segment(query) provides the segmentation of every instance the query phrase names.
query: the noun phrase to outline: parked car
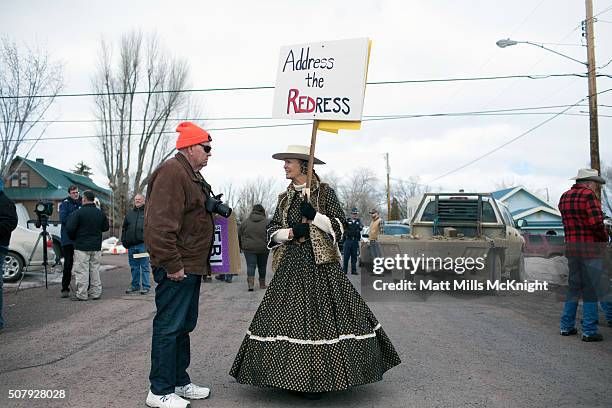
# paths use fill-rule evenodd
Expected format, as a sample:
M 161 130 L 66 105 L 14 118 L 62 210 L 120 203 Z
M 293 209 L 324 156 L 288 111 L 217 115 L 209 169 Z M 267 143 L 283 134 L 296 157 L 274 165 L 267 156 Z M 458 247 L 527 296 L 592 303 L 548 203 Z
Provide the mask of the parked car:
M 383 231 L 382 235 L 388 235 L 392 236 L 397 235 L 405 235 L 410 234 L 411 230 L 410 226 L 408 225 L 397 223 L 385 223 L 383 226 Z
M 387 236 L 397 236 L 406 235 L 410 234 L 411 228 L 410 226 L 398 221 L 385 221 L 381 228 L 381 232 L 378 237 Z M 359 246 L 359 266 L 363 266 L 363 261 L 361 255 L 362 251 L 366 251 L 369 244 L 369 225 L 368 227 L 364 227 L 361 234 L 361 238 Z
M 396 236 L 399 235 L 408 235 L 411 231 L 411 227 L 402 221 L 384 221 L 382 225 L 380 235 Z M 363 228 L 361 235 L 361 242 L 369 243 L 369 225 Z
M 532 234 L 524 234 L 523 236 L 525 240 L 524 253 L 525 256 L 550 258 L 564 255 L 565 248 L 564 237 L 556 235 Z
M 8 252 L 4 260 L 3 282 L 14 282 L 19 280 L 23 274 L 27 266 L 28 269 L 40 269 L 43 265 L 43 245 L 47 246 L 48 266 L 50 268 L 54 266 L 59 255 L 57 255 L 54 247 L 54 240 L 48 238 L 46 243 L 41 239 L 36 247 L 36 245 L 41 230 L 31 230 L 18 225 L 12 233 Z

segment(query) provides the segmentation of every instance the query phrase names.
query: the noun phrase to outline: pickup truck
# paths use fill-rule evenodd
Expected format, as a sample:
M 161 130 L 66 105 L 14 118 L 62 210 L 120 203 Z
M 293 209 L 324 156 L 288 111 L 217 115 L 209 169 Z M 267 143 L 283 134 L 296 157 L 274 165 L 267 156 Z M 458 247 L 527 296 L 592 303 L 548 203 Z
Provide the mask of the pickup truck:
M 422 262 L 418 263 L 412 262 L 412 269 L 407 273 L 405 266 L 400 273 L 395 267 L 392 271 L 394 277 L 416 279 L 420 276 L 430 274 L 451 276 L 461 279 L 500 281 L 503 275 L 516 280 L 524 280 L 524 260 L 523 249 L 525 241 L 516 228 L 508 208 L 489 193 L 425 193 L 411 221 L 411 231 L 410 235 L 389 236 L 381 235 L 378 240 L 383 258 L 409 258 L 415 260 L 421 258 Z M 360 256 L 360 262 L 366 273 L 376 261 L 371 259 L 370 251 L 363 247 Z M 475 265 L 457 267 L 459 259 L 480 259 L 480 268 Z

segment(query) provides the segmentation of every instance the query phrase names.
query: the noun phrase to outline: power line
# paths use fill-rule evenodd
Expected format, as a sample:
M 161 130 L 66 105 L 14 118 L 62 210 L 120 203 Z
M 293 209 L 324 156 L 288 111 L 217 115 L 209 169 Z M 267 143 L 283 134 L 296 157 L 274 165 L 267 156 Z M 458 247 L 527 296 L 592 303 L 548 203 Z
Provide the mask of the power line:
M 510 108 L 491 110 L 449 113 L 443 113 L 440 115 L 461 115 L 486 113 L 517 112 L 535 110 L 551 109 L 562 108 L 575 105 L 549 105 L 543 106 L 517 108 Z M 250 117 L 188 117 L 168 118 L 167 121 L 219 121 L 268 120 L 279 120 L 268 116 Z M 94 123 L 115 122 L 128 121 L 119 119 L 84 119 L 62 120 L 57 120 L 23 121 L 23 123 Z M 430 116 L 439 114 L 382 114 L 380 115 L 363 115 L 362 118 L 371 118 L 407 116 Z M 150 121 L 150 119 L 131 119 L 130 122 L 143 122 Z M 612 105 L 608 105 L 600 104 L 599 107 L 612 107 Z M 587 104 L 577 105 L 587 107 Z M 7 121 L 0 121 L 0 123 L 7 123 Z
M 236 87 L 189 89 L 139 91 L 129 92 L 77 93 L 72 93 L 52 95 L 16 95 L 0 96 L 0 99 L 50 98 L 79 97 L 112 96 L 123 95 L 157 94 L 174 93 L 209 92 L 226 92 L 255 90 L 274 89 L 274 86 L 252 86 L 248 87 Z M 504 79 L 530 79 L 535 80 L 565 77 L 586 77 L 587 73 L 568 73 L 564 74 L 543 74 L 521 75 L 494 76 L 482 77 L 467 77 L 447 78 L 431 79 L 409 80 L 385 81 L 375 81 L 367 82 L 367 85 L 413 84 L 414 83 L 437 83 L 467 81 L 501 80 Z M 610 75 L 602 74 L 598 74 L 598 76 L 611 77 Z
M 583 44 L 564 43 L 545 42 L 539 42 L 539 44 L 543 45 L 547 45 L 566 46 L 572 46 L 581 47 L 585 47 L 585 45 Z
M 594 18 L 611 10 L 612 10 L 612 5 L 610 6 L 594 15 L 593 14 L 593 18 Z
M 567 109 L 561 112 L 512 112 L 494 111 L 490 112 L 484 111 L 448 113 L 418 114 L 381 116 L 369 117 L 361 121 L 364 122 L 369 122 L 391 120 L 412 119 L 434 117 L 456 117 L 479 116 L 510 116 L 533 115 L 550 115 L 548 114 L 575 116 L 589 116 L 585 113 L 566 113 L 566 111 L 580 105 L 569 105 Z M 91 139 L 104 137 L 108 137 L 112 138 L 117 137 L 141 136 L 141 133 L 133 133 L 129 134 L 110 134 L 69 136 L 46 138 L 34 138 L 30 139 L 28 138 L 20 139 L 24 141 L 53 140 L 64 140 Z M 218 131 L 257 129 L 283 127 L 306 126 L 311 126 L 311 121 L 300 123 L 278 124 L 243 126 L 214 128 L 207 128 L 209 132 Z M 174 131 L 153 132 L 158 135 L 167 134 L 177 134 Z M 612 117 L 612 115 L 597 115 L 601 117 Z M 7 141 L 14 141 L 12 138 Z
M 549 118 L 519 135 L 483 154 L 465 164 L 460 166 L 437 177 L 428 182 L 429 184 L 448 176 L 465 168 L 490 155 L 521 138 L 525 136 L 548 123 L 558 117 L 587 99 L 589 98 L 587 97 L 581 99 L 573 105 L 566 108 L 562 111 L 553 115 L 553 116 Z M 607 92 L 612 91 L 612 87 L 608 89 L 597 93 L 598 94 L 602 94 Z

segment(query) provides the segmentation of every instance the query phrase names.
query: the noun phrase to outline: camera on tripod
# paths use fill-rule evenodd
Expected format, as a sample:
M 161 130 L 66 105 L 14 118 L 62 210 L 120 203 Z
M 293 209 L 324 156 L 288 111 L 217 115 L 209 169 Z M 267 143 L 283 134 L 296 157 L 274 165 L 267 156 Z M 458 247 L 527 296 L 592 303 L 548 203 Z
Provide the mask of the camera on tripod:
M 48 226 L 48 221 L 49 217 L 53 214 L 53 203 L 49 201 L 39 201 L 35 206 L 34 210 L 37 216 L 37 219 L 35 224 L 37 229 L 44 225 L 44 227 Z

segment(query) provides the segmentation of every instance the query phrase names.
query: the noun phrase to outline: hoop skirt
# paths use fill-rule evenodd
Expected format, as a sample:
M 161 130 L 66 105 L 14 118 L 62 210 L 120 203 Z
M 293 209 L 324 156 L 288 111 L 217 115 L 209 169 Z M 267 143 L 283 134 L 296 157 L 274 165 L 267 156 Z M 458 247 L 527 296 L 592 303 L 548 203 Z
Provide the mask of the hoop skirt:
M 342 390 L 354 386 L 382 380 L 383 373 L 401 362 L 391 342 L 374 315 L 342 270 L 339 261 L 316 265 L 311 240 L 300 243 L 287 242 L 283 257 L 246 334 L 229 374 L 240 383 L 264 387 L 274 387 L 303 392 L 322 392 Z M 288 209 L 288 218 L 296 220 L 300 219 L 298 200 L 294 200 Z M 335 194 L 331 194 L 327 207 L 328 211 L 335 204 L 341 213 Z M 278 208 L 271 224 L 281 225 L 281 213 Z

